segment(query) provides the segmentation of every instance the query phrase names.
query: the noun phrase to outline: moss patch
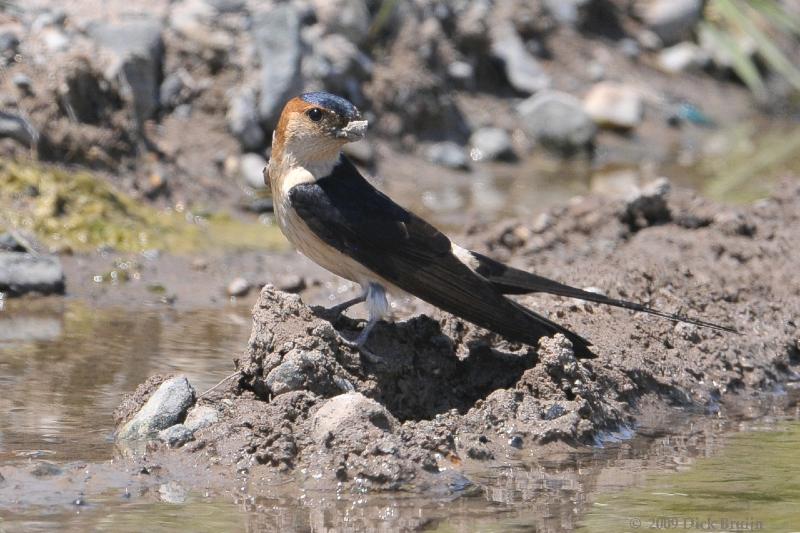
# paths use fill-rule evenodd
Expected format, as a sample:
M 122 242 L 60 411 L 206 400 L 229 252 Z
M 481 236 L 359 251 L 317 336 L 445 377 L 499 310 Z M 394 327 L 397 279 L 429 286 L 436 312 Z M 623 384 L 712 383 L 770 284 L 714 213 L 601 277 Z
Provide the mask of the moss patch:
M 15 228 L 33 232 L 46 244 L 54 248 L 65 247 L 80 251 L 94 250 L 102 246 L 109 246 L 120 251 L 139 251 L 147 249 L 159 249 L 177 252 L 189 252 L 212 248 L 228 248 L 233 247 L 272 249 L 285 246 L 285 241 L 276 227 L 257 223 L 240 222 L 223 215 L 203 217 L 188 216 L 184 213 L 154 209 L 117 190 L 99 177 L 84 171 L 73 172 L 42 165 L 12 162 L 0 162 L 0 227 Z

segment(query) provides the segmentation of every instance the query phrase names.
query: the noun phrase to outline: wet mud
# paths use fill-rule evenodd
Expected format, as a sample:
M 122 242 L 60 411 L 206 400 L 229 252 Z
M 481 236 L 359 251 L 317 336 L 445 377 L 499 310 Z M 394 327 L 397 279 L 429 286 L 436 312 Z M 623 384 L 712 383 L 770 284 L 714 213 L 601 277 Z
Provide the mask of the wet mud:
M 377 326 L 366 346 L 373 355 L 367 358 L 340 340 L 357 336 L 364 322 L 345 317 L 334 319 L 323 308 L 306 305 L 300 297 L 265 286 L 253 311 L 253 330 L 247 346 L 235 361 L 235 376 L 216 389 L 198 397 L 197 404 L 211 406 L 219 415 L 217 422 L 194 432 L 192 439 L 176 449 L 152 441 L 144 455 L 130 454 L 129 461 L 187 460 L 215 465 L 222 483 L 246 471 L 250 477 L 286 474 L 305 487 L 348 491 L 381 490 L 460 492 L 471 486 L 471 473 L 504 464 L 510 456 L 534 459 L 549 453 L 595 446 L 615 432 L 629 434 L 667 408 L 691 414 L 716 413 L 730 400 L 768 392 L 796 378 L 800 356 L 800 285 L 796 273 L 800 227 L 800 186 L 787 182 L 772 196 L 751 206 L 726 207 L 662 183 L 624 201 L 582 196 L 537 218 L 469 228 L 461 243 L 509 263 L 576 286 L 735 327 L 737 335 L 557 297 L 534 295 L 519 298 L 520 302 L 592 340 L 595 359 L 577 359 L 568 340 L 560 336 L 542 339 L 537 348 L 516 344 L 420 303 L 410 318 Z M 147 381 L 120 409 L 120 425 L 133 415 L 162 378 Z

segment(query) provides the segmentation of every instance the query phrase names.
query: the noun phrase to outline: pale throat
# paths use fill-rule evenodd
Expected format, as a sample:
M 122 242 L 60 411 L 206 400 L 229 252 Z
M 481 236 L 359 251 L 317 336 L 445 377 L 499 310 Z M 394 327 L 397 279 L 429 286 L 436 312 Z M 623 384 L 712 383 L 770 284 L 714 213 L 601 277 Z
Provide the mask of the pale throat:
M 342 143 L 327 140 L 314 142 L 304 139 L 300 140 L 287 142 L 279 154 L 270 160 L 270 175 L 284 176 L 296 169 L 303 169 L 313 176 L 315 181 L 329 175 L 340 160 Z

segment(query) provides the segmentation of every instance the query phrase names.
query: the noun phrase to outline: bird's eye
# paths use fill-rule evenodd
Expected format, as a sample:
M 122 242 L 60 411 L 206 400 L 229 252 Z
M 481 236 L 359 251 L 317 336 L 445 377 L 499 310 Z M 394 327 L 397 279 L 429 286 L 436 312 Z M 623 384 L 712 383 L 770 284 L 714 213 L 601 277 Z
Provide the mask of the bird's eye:
M 321 119 L 323 115 L 322 111 L 318 108 L 313 108 L 307 111 L 307 115 L 312 121 L 316 122 L 320 120 L 322 120 Z

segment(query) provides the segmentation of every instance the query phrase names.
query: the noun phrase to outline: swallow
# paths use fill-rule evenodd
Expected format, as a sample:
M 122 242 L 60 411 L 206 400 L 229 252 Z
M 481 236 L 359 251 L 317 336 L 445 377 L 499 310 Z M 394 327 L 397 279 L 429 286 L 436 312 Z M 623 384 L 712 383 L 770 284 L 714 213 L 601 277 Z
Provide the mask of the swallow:
M 611 298 L 569 286 L 504 264 L 459 246 L 429 223 L 400 206 L 370 184 L 342 152 L 343 145 L 363 139 L 368 125 L 356 107 L 346 99 L 324 92 L 311 92 L 295 97 L 285 105 L 273 136 L 271 157 L 264 176 L 273 193 L 276 221 L 287 239 L 305 256 L 336 275 L 358 283 L 363 291 L 360 296 L 334 307 L 337 316 L 355 303 L 366 302 L 370 318 L 356 340 L 343 342 L 362 350 L 374 325 L 389 315 L 387 293 L 408 293 L 462 319 L 494 332 L 508 339 L 536 347 L 540 338 L 560 333 L 572 342 L 576 354 L 591 357 L 590 341 L 521 305 L 507 296 L 543 292 L 631 310 L 714 329 L 735 332 L 732 328 L 651 308 L 638 303 Z

